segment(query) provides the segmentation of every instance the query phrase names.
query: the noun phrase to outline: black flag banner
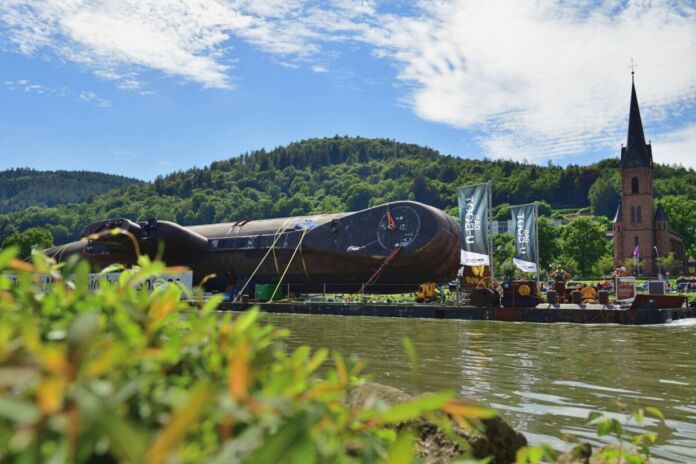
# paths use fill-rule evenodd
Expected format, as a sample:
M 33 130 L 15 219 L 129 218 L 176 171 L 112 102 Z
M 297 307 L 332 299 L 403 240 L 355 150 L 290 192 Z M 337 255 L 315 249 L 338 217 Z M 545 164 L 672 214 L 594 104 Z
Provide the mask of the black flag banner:
M 522 205 L 512 206 L 511 210 L 515 241 L 515 255 L 513 259 L 514 264 L 521 270 L 525 272 L 534 273 L 538 272 L 538 250 L 537 241 L 538 237 L 537 224 L 537 203 Z
M 489 217 L 491 182 L 458 188 L 458 199 L 461 229 L 461 264 L 467 266 L 490 266 Z

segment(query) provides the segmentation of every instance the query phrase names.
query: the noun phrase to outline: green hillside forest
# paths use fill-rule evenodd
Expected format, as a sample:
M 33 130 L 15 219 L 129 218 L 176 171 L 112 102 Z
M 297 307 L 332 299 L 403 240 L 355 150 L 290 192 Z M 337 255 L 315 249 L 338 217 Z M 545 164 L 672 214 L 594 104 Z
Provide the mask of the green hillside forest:
M 305 140 L 269 151 L 259 150 L 216 162 L 207 167 L 190 169 L 163 176 L 150 183 L 138 183 L 130 179 L 91 173 L 46 173 L 27 170 L 13 170 L 0 174 L 0 202 L 5 212 L 0 215 L 0 243 L 12 234 L 36 227 L 48 229 L 56 244 L 79 238 L 81 227 L 100 219 L 118 217 L 142 220 L 152 217 L 188 225 L 248 219 L 358 210 L 390 201 L 411 199 L 441 208 L 455 215 L 457 210 L 456 187 L 492 179 L 496 213 L 502 219 L 509 216 L 506 205 L 540 201 L 540 213 L 550 216 L 576 217 L 581 214 L 613 218 L 618 203 L 619 161 L 617 156 L 589 166 L 545 166 L 505 160 L 471 160 L 441 154 L 430 148 L 383 139 L 337 137 Z M 656 164 L 655 169 L 655 189 L 658 200 L 665 206 L 674 229 L 686 239 L 692 255 L 696 255 L 696 174 L 695 170 Z M 608 227 L 609 220 L 602 220 L 603 227 Z M 55 181 L 46 181 L 53 174 Z
M 138 180 L 121 176 L 85 171 L 40 171 L 24 168 L 0 171 L 0 213 L 20 211 L 32 206 L 52 207 L 56 205 L 78 203 L 89 201 L 95 196 L 111 190 L 118 189 L 130 184 L 142 182 Z

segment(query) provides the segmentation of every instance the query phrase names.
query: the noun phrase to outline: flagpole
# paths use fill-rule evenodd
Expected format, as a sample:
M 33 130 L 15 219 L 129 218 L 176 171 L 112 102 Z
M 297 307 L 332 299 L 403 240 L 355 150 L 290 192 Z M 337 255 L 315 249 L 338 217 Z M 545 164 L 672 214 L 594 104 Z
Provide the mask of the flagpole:
M 534 221 L 535 229 L 535 242 L 536 264 L 536 271 L 537 289 L 539 288 L 540 278 L 540 263 L 539 265 L 540 260 L 539 239 L 539 221 L 538 208 L 538 204 L 535 200 L 534 204 L 534 208 L 535 222 Z
M 492 233 L 492 208 L 493 210 L 492 201 L 492 180 L 487 181 L 488 199 L 488 238 L 489 258 L 491 281 L 495 278 L 494 275 L 493 250 Z

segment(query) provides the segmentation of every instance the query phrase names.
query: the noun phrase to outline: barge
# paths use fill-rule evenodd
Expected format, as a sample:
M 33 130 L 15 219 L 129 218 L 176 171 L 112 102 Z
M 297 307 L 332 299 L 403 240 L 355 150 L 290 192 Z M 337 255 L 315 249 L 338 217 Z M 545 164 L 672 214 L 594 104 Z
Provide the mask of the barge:
M 615 305 L 585 304 L 542 304 L 532 307 L 498 307 L 462 306 L 443 304 L 361 303 L 312 302 L 288 302 L 258 303 L 245 302 L 223 303 L 219 309 L 225 311 L 243 311 L 257 305 L 263 312 L 274 313 L 353 316 L 442 319 L 517 322 L 550 323 L 610 324 L 637 325 L 663 324 L 678 320 L 696 317 L 696 307 L 654 308 L 649 307 L 633 308 L 624 308 Z

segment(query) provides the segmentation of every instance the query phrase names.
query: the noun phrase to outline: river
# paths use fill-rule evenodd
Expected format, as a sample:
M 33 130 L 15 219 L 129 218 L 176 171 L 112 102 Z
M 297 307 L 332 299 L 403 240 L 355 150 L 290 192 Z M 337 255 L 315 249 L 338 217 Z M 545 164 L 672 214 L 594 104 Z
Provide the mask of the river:
M 266 315 L 266 320 L 293 331 L 288 343 L 291 347 L 307 344 L 314 348 L 325 347 L 337 350 L 346 355 L 356 355 L 367 361 L 366 373 L 375 381 L 401 388 L 412 393 L 448 389 L 457 391 L 463 396 L 494 407 L 513 426 L 524 433 L 532 444 L 545 443 L 559 449 L 569 448 L 561 439 L 562 434 L 569 433 L 595 445 L 600 443 L 592 427 L 586 425 L 588 413 L 594 411 L 621 414 L 615 400 L 625 403 L 629 408 L 655 406 L 664 413 L 667 421 L 646 420 L 644 428 L 658 434 L 658 441 L 653 450 L 655 457 L 664 462 L 696 462 L 696 320 L 685 320 L 662 326 L 634 326 L 518 323 L 300 315 Z M 407 335 L 416 347 L 419 360 L 418 376 L 412 372 L 401 341 Z

